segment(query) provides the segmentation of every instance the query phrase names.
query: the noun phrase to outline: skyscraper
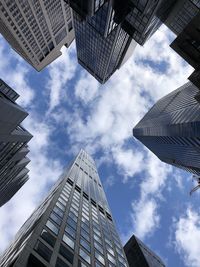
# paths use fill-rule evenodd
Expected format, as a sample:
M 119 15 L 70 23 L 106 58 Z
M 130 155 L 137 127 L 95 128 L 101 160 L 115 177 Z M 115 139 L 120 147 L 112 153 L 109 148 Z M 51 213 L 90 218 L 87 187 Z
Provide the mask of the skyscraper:
M 101 83 L 105 83 L 110 77 L 129 57 L 134 49 L 135 49 L 136 43 L 121 27 L 122 26 L 116 24 L 113 19 L 114 15 L 114 11 L 112 7 L 112 1 L 90 1 L 86 7 L 81 4 L 82 1 L 70 1 L 73 11 L 74 24 L 76 43 L 78 62 Z
M 28 170 L 25 166 L 29 163 L 29 159 L 26 156 L 29 151 L 27 145 L 28 141 L 32 138 L 31 134 L 19 124 L 27 117 L 28 113 L 15 102 L 19 95 L 4 82 L 0 78 L 0 207 L 6 203 L 23 185 L 28 179 Z
M 170 46 L 185 60 L 196 70 L 189 76 L 189 80 L 200 89 L 200 36 L 199 32 L 200 18 L 200 12 L 198 12 L 198 13 L 188 24 L 172 43 Z M 200 6 L 200 0 L 199 2 L 199 8 Z
M 125 253 L 130 267 L 165 267 L 165 265 L 160 258 L 140 240 L 134 235 L 133 235 L 125 245 L 124 248 Z
M 41 266 L 39 267 L 49 266 L 53 267 L 70 266 L 78 266 L 82 267 L 89 266 L 113 266 L 124 267 L 128 266 L 121 242 L 117 233 L 102 185 L 100 180 L 93 160 L 85 151 L 81 150 L 74 161 L 64 172 L 47 197 L 24 224 L 18 233 L 15 240 L 7 250 L 0 260 L 0 266 L 24 267 Z
M 186 84 L 159 100 L 147 113 L 137 125 L 133 128 L 133 135 L 155 154 L 159 159 L 165 162 L 188 171 L 195 174 L 200 175 L 200 93 L 197 87 L 190 83 L 186 83 Z
M 20 55 L 37 70 L 40 71 L 54 60 L 61 55 L 60 49 L 64 45 L 68 48 L 74 38 L 74 34 L 72 17 L 72 13 L 71 9 L 67 3 L 61 0 L 31 0 L 15 1 L 5 0 L 0 2 L 0 32 L 5 38 L 16 52 Z

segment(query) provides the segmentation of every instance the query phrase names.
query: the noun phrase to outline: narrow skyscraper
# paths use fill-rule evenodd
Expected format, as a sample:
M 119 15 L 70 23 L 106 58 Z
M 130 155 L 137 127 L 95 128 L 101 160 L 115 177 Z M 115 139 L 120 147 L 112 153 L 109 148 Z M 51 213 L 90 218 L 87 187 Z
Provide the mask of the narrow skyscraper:
M 197 87 L 190 83 L 186 83 L 186 84 L 159 100 L 147 113 L 139 123 L 133 128 L 133 135 L 155 154 L 159 159 L 165 162 L 188 171 L 194 174 L 200 175 L 200 93 Z
M 30 160 L 26 156 L 29 151 L 27 145 L 28 141 L 32 138 L 32 135 L 19 124 L 27 117 L 28 113 L 15 102 L 19 95 L 4 82 L 0 78 L 0 207 L 10 200 L 15 193 L 19 190 L 28 179 L 28 170 L 26 167 Z
M 72 17 L 72 13 L 71 9 L 67 3 L 61 0 L 51 0 L 47 1 L 43 0 L 36 0 L 32 1 L 26 0 L 20 1 L 0 0 L 0 32 L 9 43 L 15 51 L 19 54 L 38 71 L 41 70 L 61 55 L 61 49 L 64 45 L 68 48 L 74 39 L 74 34 Z
M 9 267 L 7 266 L 18 267 L 55 267 L 74 266 L 83 267 L 87 267 L 91 266 L 98 267 L 104 266 L 109 267 L 115 266 L 122 267 L 127 267 L 128 265 L 118 234 L 116 230 L 103 188 L 96 169 L 94 161 L 85 151 L 81 150 L 73 162 L 60 178 L 47 197 L 24 224 L 16 236 L 16 239 L 6 251 L 0 261 L 0 266 Z
M 140 240 L 134 235 L 129 239 L 129 240 L 124 247 L 124 249 L 129 265 L 129 267 L 165 267 L 165 265 L 161 259 L 150 249 Z

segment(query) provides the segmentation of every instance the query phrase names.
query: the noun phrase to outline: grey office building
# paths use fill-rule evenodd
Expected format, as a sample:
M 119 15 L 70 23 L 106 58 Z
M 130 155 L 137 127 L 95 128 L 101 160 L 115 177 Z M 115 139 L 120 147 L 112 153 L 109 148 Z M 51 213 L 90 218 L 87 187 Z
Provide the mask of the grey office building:
M 10 44 L 13 49 L 37 70 L 41 70 L 61 55 L 61 49 L 64 44 L 67 48 L 74 39 L 74 35 L 72 15 L 71 9 L 67 3 L 61 0 L 25 0 L 21 1 L 13 0 L 0 0 L 0 32 Z
M 8 201 L 12 198 L 12 197 L 23 185 L 28 179 L 28 170 L 25 166 L 29 163 L 29 159 L 26 156 L 29 151 L 27 145 L 28 141 L 32 138 L 31 134 L 21 126 L 21 122 L 27 117 L 28 113 L 14 101 L 20 96 L 4 82 L 0 78 L 0 206 L 4 205 Z
M 140 240 L 134 235 L 133 235 L 126 244 L 125 243 L 124 249 L 129 265 L 129 267 L 165 267 L 165 265 L 158 255 L 157 255 Z
M 51 267 L 74 266 L 86 267 L 93 266 L 127 267 L 127 261 L 109 208 L 103 188 L 96 169 L 94 161 L 85 151 L 81 150 L 75 159 L 62 175 L 47 197 L 33 213 L 29 219 L 27 220 L 18 233 L 15 240 L 3 255 L 0 261 L 0 266 L 25 267 L 42 267 L 47 266 Z
M 137 125 L 133 128 L 133 135 L 156 155 L 160 160 L 195 174 L 200 175 L 200 93 L 197 87 L 189 82 L 179 88 L 161 99 L 152 107 Z

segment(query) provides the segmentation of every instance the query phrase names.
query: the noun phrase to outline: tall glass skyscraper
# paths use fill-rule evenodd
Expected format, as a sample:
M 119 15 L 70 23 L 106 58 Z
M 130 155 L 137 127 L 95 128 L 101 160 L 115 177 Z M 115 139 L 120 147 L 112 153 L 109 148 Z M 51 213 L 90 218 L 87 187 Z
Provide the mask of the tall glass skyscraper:
M 75 266 L 83 267 L 92 266 L 99 267 L 103 266 L 116 267 L 127 267 L 127 261 L 117 232 L 114 224 L 110 209 L 108 205 L 104 191 L 96 169 L 94 161 L 85 151 L 81 150 L 74 161 L 65 171 L 47 197 L 24 224 L 16 236 L 15 240 L 3 255 L 0 261 L 0 266 L 9 267 L 7 266 L 18 267 L 33 267 L 56 266 L 54 267 Z
M 30 161 L 27 155 L 29 150 L 27 145 L 30 140 L 32 136 L 21 124 L 24 119 L 28 116 L 28 113 L 21 107 L 16 103 L 17 98 L 18 100 L 19 95 L 2 80 L 0 78 L 0 207 L 10 200 L 13 196 L 24 184 L 28 179 L 28 173 L 29 171 L 26 167 Z
M 159 100 L 133 129 L 133 135 L 155 154 L 160 159 L 165 162 L 173 165 L 198 175 L 200 175 L 200 93 L 197 87 L 190 83 L 186 83 L 186 84 Z

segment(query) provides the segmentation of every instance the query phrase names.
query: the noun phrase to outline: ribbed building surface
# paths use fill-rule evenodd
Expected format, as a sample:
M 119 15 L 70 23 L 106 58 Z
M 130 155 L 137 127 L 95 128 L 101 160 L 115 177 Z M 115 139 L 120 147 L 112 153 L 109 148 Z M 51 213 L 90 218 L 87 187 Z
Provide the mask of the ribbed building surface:
M 19 54 L 37 70 L 39 71 L 45 67 L 62 54 L 60 50 L 63 45 L 69 46 L 74 38 L 74 34 L 72 17 L 72 13 L 71 9 L 67 3 L 61 0 L 30 0 L 15 1 L 7 0 L 0 0 L 0 32 L 5 38 L 16 52 Z
M 126 244 L 125 243 L 124 249 L 129 265 L 129 267 L 165 267 L 165 265 L 158 255 L 157 255 L 150 249 L 140 240 L 134 235 L 133 235 Z
M 133 128 L 133 135 L 154 153 L 159 158 L 163 161 L 181 168 L 193 173 L 200 175 L 200 96 L 198 88 L 191 83 L 186 83 L 186 84 L 164 97 L 155 104 L 137 125 Z
M 29 151 L 27 145 L 28 141 L 32 138 L 31 134 L 23 128 L 20 124 L 27 116 L 29 114 L 24 110 L 15 102 L 19 95 L 5 83 L 0 79 L 0 206 L 4 205 L 23 185 L 28 179 L 28 170 L 25 166 L 29 163 L 29 159 L 26 156 Z
M 96 266 L 108 266 L 127 267 L 127 261 L 117 232 L 112 217 L 103 188 L 96 169 L 94 161 L 85 151 L 81 150 L 74 161 L 64 172 L 47 197 L 35 211 L 22 227 L 16 236 L 16 239 L 6 251 L 0 260 L 0 266 L 25 267 L 39 266 L 42 267 L 49 266 L 47 267 L 78 266 L 83 267 Z

